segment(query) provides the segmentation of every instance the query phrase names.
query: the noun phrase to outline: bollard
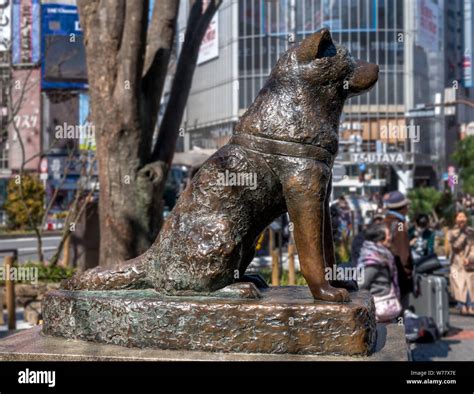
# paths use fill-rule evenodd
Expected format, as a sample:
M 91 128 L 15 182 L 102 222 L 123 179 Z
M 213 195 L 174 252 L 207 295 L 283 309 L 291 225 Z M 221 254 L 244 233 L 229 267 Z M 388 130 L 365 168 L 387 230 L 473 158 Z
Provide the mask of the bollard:
M 269 233 L 269 237 L 268 242 L 269 240 L 269 254 L 271 257 L 274 247 L 274 231 L 269 227 L 268 229 Z
M 4 306 L 3 308 L 4 303 L 4 299 L 5 289 L 1 289 L 0 292 L 0 325 L 4 325 L 5 324 L 4 317 Z
M 271 258 L 272 264 L 272 285 L 274 286 L 278 286 L 280 282 L 279 261 L 279 252 L 275 247 L 275 239 L 274 241 L 275 233 L 270 226 L 269 229 L 269 254 Z
M 289 242 L 288 247 L 288 284 L 291 285 L 296 285 L 295 268 L 295 245 Z
M 63 250 L 63 258 L 61 261 L 61 266 L 65 267 L 69 267 L 70 251 L 70 243 L 71 235 L 68 235 L 64 243 Z
M 14 294 L 14 282 L 10 278 L 10 272 L 14 262 L 14 258 L 11 256 L 5 256 L 4 262 L 5 276 L 6 301 L 8 316 L 8 329 L 12 330 L 16 329 L 15 292 Z
M 272 286 L 277 286 L 280 284 L 279 261 L 279 250 L 275 249 L 271 251 L 272 263 Z

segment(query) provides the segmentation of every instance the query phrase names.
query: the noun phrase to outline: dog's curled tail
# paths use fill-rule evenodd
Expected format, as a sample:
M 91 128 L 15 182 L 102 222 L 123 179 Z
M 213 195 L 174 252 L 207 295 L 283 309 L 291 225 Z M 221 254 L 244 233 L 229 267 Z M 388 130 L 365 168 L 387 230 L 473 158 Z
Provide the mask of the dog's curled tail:
M 100 266 L 75 275 L 71 278 L 61 283 L 61 288 L 67 290 L 114 290 L 137 289 L 151 288 L 152 285 L 148 278 L 147 273 L 146 259 L 141 256 L 118 264 L 109 268 Z

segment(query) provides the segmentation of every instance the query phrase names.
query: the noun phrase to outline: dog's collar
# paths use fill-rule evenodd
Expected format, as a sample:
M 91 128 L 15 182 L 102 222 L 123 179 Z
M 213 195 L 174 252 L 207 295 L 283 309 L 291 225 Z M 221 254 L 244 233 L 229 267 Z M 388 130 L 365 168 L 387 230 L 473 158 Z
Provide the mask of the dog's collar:
M 314 145 L 271 139 L 252 135 L 233 135 L 228 143 L 242 146 L 250 150 L 262 153 L 276 155 L 313 159 L 323 162 L 328 165 L 331 166 L 333 162 L 333 155 L 325 149 Z

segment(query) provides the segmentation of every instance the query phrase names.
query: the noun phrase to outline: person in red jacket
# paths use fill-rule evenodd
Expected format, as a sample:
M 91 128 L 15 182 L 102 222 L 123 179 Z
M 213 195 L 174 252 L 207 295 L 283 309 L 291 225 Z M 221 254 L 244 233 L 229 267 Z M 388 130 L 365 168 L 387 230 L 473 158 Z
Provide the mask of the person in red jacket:
M 413 261 L 408 234 L 408 227 L 407 218 L 409 201 L 404 194 L 398 191 L 394 191 L 386 195 L 384 199 L 384 205 L 387 210 L 385 220 L 385 222 L 390 230 L 392 237 L 390 249 L 395 258 L 398 274 L 398 281 L 400 288 L 401 303 L 404 309 L 408 308 L 408 296 L 413 290 Z

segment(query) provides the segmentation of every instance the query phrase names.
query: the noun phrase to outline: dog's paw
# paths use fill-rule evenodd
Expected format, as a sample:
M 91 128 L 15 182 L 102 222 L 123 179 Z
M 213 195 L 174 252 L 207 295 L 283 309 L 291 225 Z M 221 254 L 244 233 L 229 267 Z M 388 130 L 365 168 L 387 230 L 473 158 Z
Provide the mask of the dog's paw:
M 328 284 L 319 288 L 314 291 L 312 290 L 313 297 L 317 300 L 327 301 L 332 302 L 350 302 L 350 297 L 349 293 L 346 289 L 342 288 L 337 288 L 333 287 Z

